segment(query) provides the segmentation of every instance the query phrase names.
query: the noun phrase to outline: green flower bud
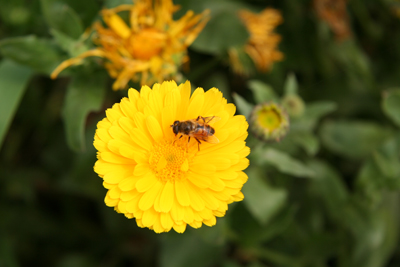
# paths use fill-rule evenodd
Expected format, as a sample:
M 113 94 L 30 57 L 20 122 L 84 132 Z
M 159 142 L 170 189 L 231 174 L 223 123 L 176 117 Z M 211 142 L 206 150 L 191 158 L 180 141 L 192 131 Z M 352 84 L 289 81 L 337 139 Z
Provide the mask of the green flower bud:
M 253 110 L 250 119 L 250 128 L 255 135 L 260 139 L 266 141 L 278 141 L 285 136 L 288 130 L 289 126 L 289 118 L 285 110 L 279 105 L 273 102 L 258 104 Z
M 282 104 L 283 106 L 287 111 L 290 116 L 294 118 L 301 117 L 303 114 L 305 109 L 305 105 L 303 100 L 297 95 L 293 94 L 288 94 L 290 95 L 286 95 L 282 100 Z

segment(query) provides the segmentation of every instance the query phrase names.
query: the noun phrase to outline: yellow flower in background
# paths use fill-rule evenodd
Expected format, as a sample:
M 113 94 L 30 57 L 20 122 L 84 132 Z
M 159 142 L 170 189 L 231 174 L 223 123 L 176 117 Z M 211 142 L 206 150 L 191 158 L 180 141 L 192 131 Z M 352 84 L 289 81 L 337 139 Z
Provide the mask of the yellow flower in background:
M 351 36 L 351 32 L 348 14 L 347 11 L 347 0 L 314 0 L 314 8 L 318 16 L 328 24 L 331 29 L 334 33 L 337 41 L 342 41 L 347 39 Z
M 94 42 L 98 47 L 83 53 L 75 58 L 64 61 L 50 74 L 53 79 L 57 77 L 60 72 L 71 65 L 80 64 L 84 58 L 93 56 L 105 59 L 104 65 L 111 77 L 116 79 L 113 85 L 113 90 L 125 89 L 129 80 L 138 81 L 142 84 L 151 84 L 179 76 L 178 68 L 183 64 L 188 61 L 187 48 L 196 38 L 203 28 L 208 20 L 208 11 L 204 11 L 202 14 L 196 15 L 192 11 L 188 11 L 183 17 L 175 21 L 172 17 L 178 7 L 173 5 L 172 0 L 147 0 L 138 0 L 132 5 L 122 5 L 115 8 L 102 10 L 102 15 L 106 28 L 100 22 L 94 23 L 95 37 Z M 123 11 L 129 11 L 129 20 L 128 24 L 117 14 Z
M 288 130 L 289 124 L 289 118 L 285 110 L 279 105 L 272 102 L 257 105 L 252 112 L 250 119 L 251 129 L 254 134 L 260 139 L 266 141 L 280 141 L 286 134 Z
M 274 33 L 274 29 L 283 21 L 282 17 L 279 11 L 271 8 L 267 8 L 257 14 L 246 10 L 239 11 L 239 16 L 245 25 L 250 35 L 250 36 L 244 48 L 245 53 L 250 57 L 259 71 L 264 72 L 269 70 L 274 62 L 282 60 L 283 54 L 276 49 L 281 39 L 280 35 Z M 231 48 L 229 54 L 231 63 L 235 72 L 240 73 L 244 73 L 243 65 L 240 59 L 238 48 Z
M 189 82 L 178 85 L 172 81 L 154 85 L 152 89 L 147 86 L 142 86 L 140 93 L 133 88 L 128 91 L 129 96 L 106 111 L 106 117 L 98 123 L 94 141 L 94 145 L 98 151 L 98 159 L 93 169 L 103 178 L 103 185 L 108 191 L 105 198 L 106 206 L 114 207 L 117 212 L 122 213 L 128 218 L 135 218 L 138 226 L 150 228 L 157 233 L 168 232 L 173 228 L 177 233 L 183 233 L 188 225 L 198 229 L 203 223 L 208 226 L 216 225 L 216 217 L 224 216 L 228 208 L 228 204 L 243 199 L 241 188 L 248 178 L 243 171 L 249 164 L 247 157 L 250 151 L 245 142 L 248 124 L 244 116 L 235 114 L 236 108 L 234 104 L 228 103 L 219 90 L 214 87 L 206 92 L 201 88 L 197 88 L 191 96 L 191 87 Z M 188 138 L 176 136 L 171 126 L 175 122 L 195 119 L 199 116 L 206 117 L 216 116 L 220 119 L 211 125 L 219 142 L 209 143 L 202 141 L 200 145 L 193 137 L 188 143 Z

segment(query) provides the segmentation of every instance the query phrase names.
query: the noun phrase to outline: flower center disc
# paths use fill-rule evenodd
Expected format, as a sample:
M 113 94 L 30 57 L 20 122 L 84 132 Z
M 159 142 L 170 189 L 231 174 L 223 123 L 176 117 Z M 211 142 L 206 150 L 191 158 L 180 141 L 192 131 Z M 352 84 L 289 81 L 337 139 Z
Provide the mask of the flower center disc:
M 263 109 L 259 111 L 258 118 L 258 123 L 263 127 L 269 129 L 270 132 L 274 131 L 275 129 L 279 128 L 279 127 L 281 123 L 281 117 L 279 113 L 274 109 L 270 108 L 272 109 Z
M 189 170 L 189 164 L 188 155 L 184 147 L 174 145 L 169 142 L 163 142 L 165 143 L 156 144 L 153 149 L 150 156 L 150 166 L 158 179 L 159 179 L 163 182 L 180 180 L 184 178 L 185 173 Z
M 165 38 L 164 34 L 155 29 L 150 28 L 148 29 L 143 29 L 138 33 L 131 36 L 130 39 L 131 48 L 130 51 L 135 58 L 143 60 L 148 60 L 154 56 L 159 55 L 161 51 L 164 46 Z

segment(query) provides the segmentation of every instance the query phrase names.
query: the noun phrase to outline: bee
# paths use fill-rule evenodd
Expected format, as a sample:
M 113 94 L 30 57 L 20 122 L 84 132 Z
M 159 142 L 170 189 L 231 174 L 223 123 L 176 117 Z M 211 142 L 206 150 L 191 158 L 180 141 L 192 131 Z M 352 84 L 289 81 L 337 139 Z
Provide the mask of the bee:
M 178 134 L 182 135 L 178 138 L 180 139 L 184 136 L 188 136 L 188 144 L 190 140 L 192 136 L 198 143 L 198 150 L 200 150 L 201 141 L 204 141 L 213 144 L 219 143 L 219 139 L 215 135 L 215 129 L 208 124 L 219 121 L 221 118 L 216 116 L 206 117 L 198 116 L 197 119 L 194 119 L 182 121 L 177 120 L 171 125 L 173 132 L 176 137 Z

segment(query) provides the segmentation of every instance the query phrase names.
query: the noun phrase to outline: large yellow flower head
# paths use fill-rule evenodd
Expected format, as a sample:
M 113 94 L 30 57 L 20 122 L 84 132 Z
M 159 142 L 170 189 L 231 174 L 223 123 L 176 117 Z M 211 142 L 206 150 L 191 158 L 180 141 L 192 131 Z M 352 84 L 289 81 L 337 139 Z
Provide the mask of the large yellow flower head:
M 282 60 L 283 54 L 276 49 L 281 39 L 280 35 L 276 34 L 274 31 L 277 26 L 282 23 L 283 19 L 279 11 L 272 8 L 267 8 L 257 14 L 246 10 L 242 10 L 239 12 L 239 16 L 249 32 L 250 36 L 244 48 L 244 50 L 252 60 L 259 71 L 265 72 L 269 70 L 274 62 Z M 230 60 L 235 71 L 242 74 L 244 72 L 242 64 L 236 48 L 232 48 L 229 52 Z
M 106 9 L 102 11 L 102 16 L 107 28 L 98 22 L 94 24 L 97 48 L 83 53 L 77 57 L 65 61 L 54 70 L 51 77 L 55 78 L 64 69 L 72 65 L 81 63 L 83 58 L 94 56 L 106 59 L 104 65 L 111 77 L 116 79 L 113 85 L 113 90 L 124 89 L 130 80 L 138 81 L 142 84 L 150 84 L 173 78 L 178 75 L 178 68 L 184 63 L 188 61 L 187 48 L 195 39 L 204 27 L 208 19 L 207 11 L 196 16 L 191 10 L 178 20 L 173 20 L 172 15 L 178 8 L 172 4 L 172 0 L 138 0 L 132 5 L 122 5 L 112 9 Z M 129 26 L 117 13 L 129 10 Z
M 248 124 L 244 116 L 235 114 L 235 106 L 227 102 L 220 91 L 214 87 L 206 92 L 201 88 L 197 88 L 191 96 L 190 82 L 178 85 L 172 81 L 154 85 L 152 89 L 147 86 L 142 86 L 140 93 L 133 88 L 128 91 L 129 96 L 106 111 L 106 117 L 98 123 L 94 141 L 94 145 L 98 151 L 98 159 L 93 169 L 103 178 L 103 185 L 108 191 L 105 198 L 106 206 L 114 207 L 117 212 L 122 213 L 128 218 L 135 218 L 139 227 L 147 227 L 158 233 L 174 230 L 180 233 L 184 232 L 187 225 L 198 228 L 204 224 L 210 226 L 216 225 L 216 217 L 224 216 L 228 208 L 228 204 L 243 199 L 241 188 L 248 178 L 243 171 L 249 164 L 247 157 L 250 151 L 245 142 Z M 191 125 L 198 125 L 197 130 L 204 130 L 209 127 L 208 135 L 213 135 L 219 142 L 207 143 L 207 135 L 197 136 L 201 144 L 195 139 L 194 129 L 184 134 L 180 130 L 176 136 L 172 125 L 186 121 L 191 119 Z M 213 123 L 207 124 L 205 120 L 196 120 L 199 116 L 204 117 L 219 118 Z

